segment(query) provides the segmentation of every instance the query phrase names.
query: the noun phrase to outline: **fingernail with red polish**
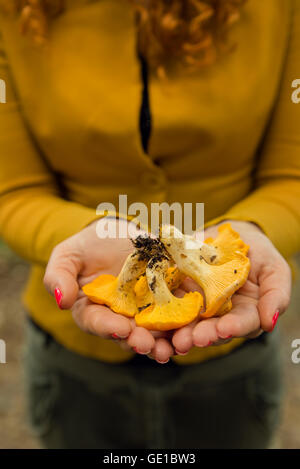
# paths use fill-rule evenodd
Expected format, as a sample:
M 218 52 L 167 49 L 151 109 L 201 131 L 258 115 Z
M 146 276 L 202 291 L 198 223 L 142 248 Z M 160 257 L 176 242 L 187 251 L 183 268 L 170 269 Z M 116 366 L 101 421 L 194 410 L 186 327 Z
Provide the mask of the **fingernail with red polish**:
M 271 331 L 273 331 L 275 327 L 279 317 L 279 311 L 276 311 L 276 312 L 273 317 L 272 320 L 272 327 Z
M 128 335 L 129 334 L 122 336 L 115 333 L 113 333 L 112 336 L 115 340 L 116 339 L 122 340 L 123 339 L 127 339 Z
M 112 336 L 114 339 L 119 339 L 120 341 L 120 337 L 115 333 L 113 333 Z
M 169 359 L 165 360 L 167 361 L 161 361 L 157 360 L 157 362 L 161 364 L 165 364 L 169 362 Z
M 62 309 L 61 307 L 62 295 L 63 297 L 61 290 L 59 288 L 55 288 L 55 298 L 58 305 L 60 309 Z

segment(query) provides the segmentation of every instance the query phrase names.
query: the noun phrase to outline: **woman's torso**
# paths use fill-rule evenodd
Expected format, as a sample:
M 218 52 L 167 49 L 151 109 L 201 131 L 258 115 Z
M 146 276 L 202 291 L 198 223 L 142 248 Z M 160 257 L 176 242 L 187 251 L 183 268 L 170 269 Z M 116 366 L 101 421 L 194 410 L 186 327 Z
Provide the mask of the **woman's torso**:
M 42 156 L 59 180 L 66 198 L 96 209 L 100 202 L 112 202 L 117 206 L 118 194 L 128 194 L 128 203 L 143 202 L 148 205 L 152 202 L 204 202 L 206 221 L 223 213 L 247 194 L 253 186 L 253 172 L 259 156 L 258 151 L 275 102 L 282 71 L 288 38 L 292 0 L 249 0 L 244 7 L 240 21 L 232 29 L 229 35 L 229 42 L 236 45 L 234 52 L 225 54 L 212 66 L 187 75 L 180 71 L 166 82 L 151 76 L 149 83 L 149 97 L 152 120 L 152 128 L 147 155 L 142 149 L 139 121 L 143 87 L 140 65 L 136 52 L 136 35 L 133 12 L 125 0 L 111 0 L 93 1 L 79 0 L 68 4 L 66 11 L 51 24 L 49 45 L 45 48 L 33 46 L 29 38 L 20 37 L 16 20 L 3 20 L 2 32 L 13 80 L 28 127 Z M 85 335 L 74 324 L 71 316 L 57 310 L 52 299 L 44 290 L 42 284 L 43 267 L 35 267 L 26 294 L 26 305 L 36 320 L 63 344 L 79 353 L 104 359 L 109 356 L 110 360 L 129 356 L 124 351 L 118 351 L 115 344 Z

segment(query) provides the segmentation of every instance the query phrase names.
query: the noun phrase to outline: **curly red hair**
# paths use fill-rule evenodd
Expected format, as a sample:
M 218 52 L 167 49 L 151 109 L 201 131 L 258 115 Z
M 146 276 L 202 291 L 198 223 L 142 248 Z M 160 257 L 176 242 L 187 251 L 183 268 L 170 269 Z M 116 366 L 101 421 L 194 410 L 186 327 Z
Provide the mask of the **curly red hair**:
M 231 26 L 239 19 L 241 7 L 248 0 L 128 0 L 136 12 L 139 51 L 147 60 L 151 68 L 156 70 L 159 74 L 163 74 L 165 69 L 173 64 L 182 63 L 188 68 L 196 68 L 205 66 L 214 62 L 226 43 L 226 35 Z M 1 0 L 3 5 L 6 9 L 13 10 L 20 13 L 22 33 L 30 34 L 37 43 L 43 43 L 47 36 L 47 28 L 49 20 L 63 11 L 64 7 L 64 0 Z
M 220 51 L 225 49 L 227 30 L 239 19 L 241 7 L 247 0 L 131 0 L 131 4 L 135 7 L 138 13 L 137 28 L 138 26 L 139 49 L 149 62 L 159 73 L 164 74 L 165 66 L 180 62 L 190 69 L 202 67 L 214 63 Z

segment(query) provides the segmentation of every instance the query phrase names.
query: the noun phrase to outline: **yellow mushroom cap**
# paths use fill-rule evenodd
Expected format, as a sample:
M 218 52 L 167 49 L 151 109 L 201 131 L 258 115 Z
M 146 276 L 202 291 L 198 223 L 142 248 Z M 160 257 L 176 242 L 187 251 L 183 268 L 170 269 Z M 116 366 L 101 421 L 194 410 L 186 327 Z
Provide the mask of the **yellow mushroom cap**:
M 247 255 L 249 248 L 240 237 L 238 233 L 232 229 L 230 223 L 226 223 L 221 225 L 218 229 L 218 236 L 214 239 L 210 237 L 205 240 L 205 243 L 215 248 L 217 252 L 217 257 L 210 263 L 217 264 L 221 264 L 232 260 L 237 252 Z
M 137 325 L 150 330 L 163 331 L 179 328 L 188 324 L 198 317 L 199 312 L 203 306 L 203 300 L 202 295 L 198 292 L 191 292 L 186 294 L 183 298 L 178 298 L 172 295 L 170 302 L 160 305 L 156 304 L 152 305 L 136 315 L 135 320 Z
M 215 239 L 211 237 L 205 239 L 205 243 L 211 245 L 216 249 L 218 253 L 217 257 L 213 260 L 212 264 L 222 264 L 229 261 L 233 259 L 237 251 L 238 252 L 244 254 L 246 256 L 249 250 L 249 246 L 241 239 L 239 233 L 233 230 L 230 223 L 225 223 L 218 227 L 218 234 Z M 229 312 L 232 308 L 232 302 L 230 298 L 219 310 L 216 314 L 216 316 L 221 316 Z
M 98 304 L 106 304 L 107 291 L 106 289 L 114 289 L 114 283 L 116 283 L 117 279 L 115 276 L 107 274 L 101 275 L 96 278 L 82 287 L 82 290 L 91 301 Z
M 104 304 L 117 313 L 119 313 L 128 317 L 133 317 L 138 312 L 133 292 L 128 291 L 126 295 L 120 293 L 118 286 L 118 278 L 111 275 L 101 275 L 91 282 L 81 288 L 91 301 L 98 304 Z

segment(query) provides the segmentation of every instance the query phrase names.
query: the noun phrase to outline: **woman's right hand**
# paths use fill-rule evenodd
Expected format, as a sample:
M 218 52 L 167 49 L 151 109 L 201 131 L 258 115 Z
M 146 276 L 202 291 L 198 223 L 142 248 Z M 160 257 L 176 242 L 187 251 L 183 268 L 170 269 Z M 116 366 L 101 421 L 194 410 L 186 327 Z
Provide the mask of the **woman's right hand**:
M 94 334 L 106 339 L 120 339 L 120 345 L 124 348 L 132 348 L 138 353 L 150 355 L 159 362 L 164 363 L 174 354 L 174 350 L 169 340 L 163 337 L 163 333 L 153 333 L 141 327 L 137 327 L 134 320 L 115 313 L 105 306 L 92 303 L 79 288 L 101 274 L 107 274 L 118 275 L 126 258 L 133 249 L 129 236 L 125 238 L 99 238 L 96 232 L 96 221 L 78 233 L 67 239 L 54 248 L 45 272 L 44 283 L 49 293 L 56 297 L 61 309 L 71 309 L 76 324 L 85 332 Z M 117 234 L 119 225 L 123 224 L 122 228 L 126 230 L 130 226 L 130 236 L 138 236 L 142 232 L 125 220 L 107 220 L 107 224 L 117 224 Z

